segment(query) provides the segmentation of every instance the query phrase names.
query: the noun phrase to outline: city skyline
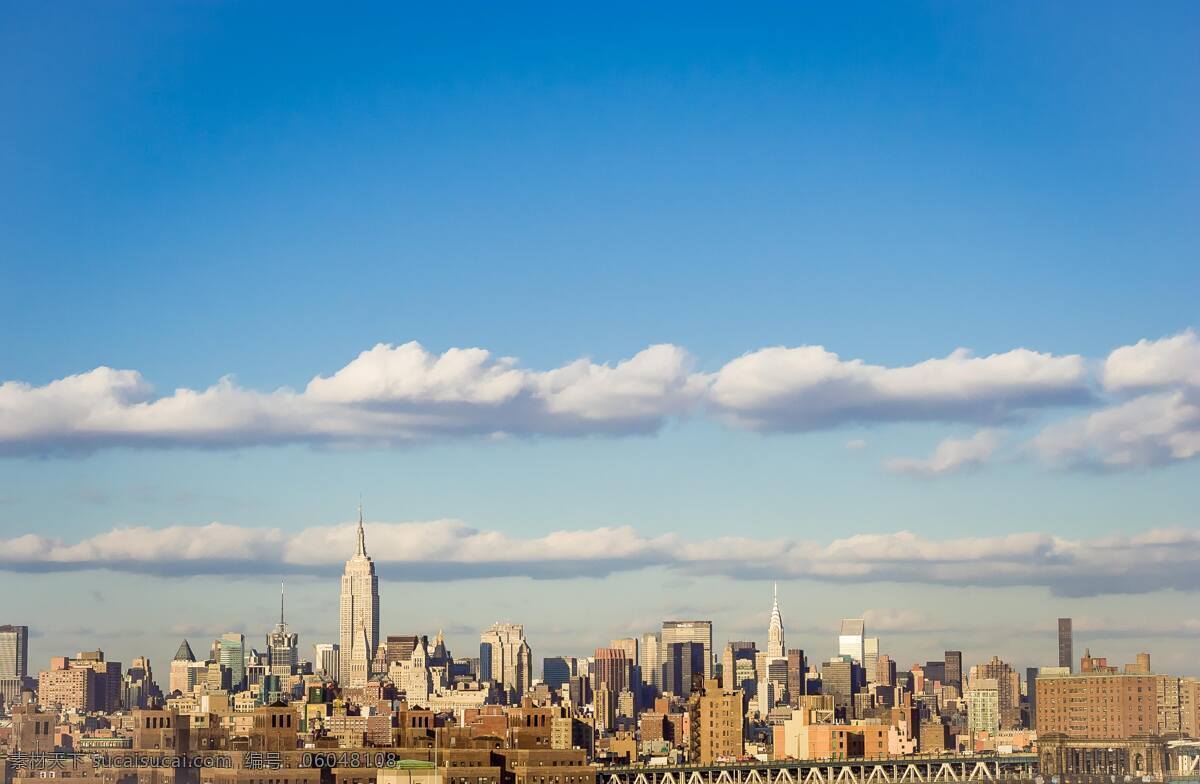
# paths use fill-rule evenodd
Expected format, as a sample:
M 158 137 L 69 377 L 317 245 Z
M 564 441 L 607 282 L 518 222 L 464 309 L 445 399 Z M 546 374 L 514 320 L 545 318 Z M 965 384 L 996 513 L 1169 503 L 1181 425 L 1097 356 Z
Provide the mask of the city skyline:
M 355 553 L 345 563 L 337 621 L 340 651 L 353 651 L 338 656 L 342 667 L 338 680 L 360 686 L 367 680 L 377 648 L 392 633 L 428 635 L 428 628 L 389 629 L 380 627 L 381 600 L 373 559 L 367 555 L 365 527 L 360 503 L 357 523 L 354 528 Z M 897 659 L 897 650 L 914 650 L 913 665 L 919 665 L 926 655 L 936 655 L 939 644 L 962 646 L 953 637 L 954 629 L 940 629 L 932 637 L 927 629 L 906 627 L 903 622 L 867 612 L 857 619 L 841 616 L 838 633 L 815 626 L 800 627 L 792 632 L 793 638 L 803 635 L 801 644 L 814 663 L 846 654 L 848 645 L 861 653 L 852 654 L 865 667 L 864 640 L 873 644 L 872 656 L 886 654 L 901 667 L 907 666 L 903 658 Z M 705 624 L 704 648 L 708 652 L 705 661 L 712 666 L 719 664 L 726 643 L 744 639 L 761 643 L 764 656 L 785 658 L 788 651 L 795 647 L 784 644 L 787 626 L 783 625 L 778 586 L 777 580 L 772 585 L 772 601 L 765 625 L 756 631 L 749 623 L 732 624 L 729 638 L 722 640 L 701 608 L 693 608 L 692 617 L 663 617 L 662 626 L 686 627 L 683 639 L 691 639 L 689 629 L 695 624 Z M 1057 666 L 1073 669 L 1075 665 L 1071 651 L 1074 640 L 1073 618 L 1057 618 L 1053 627 L 1054 649 L 1048 653 L 1028 638 L 1039 636 L 1037 627 L 1025 630 L 1025 636 L 1010 642 L 1009 650 L 1020 653 L 999 658 L 1018 662 L 1016 670 Z M 310 638 L 302 639 L 284 620 L 284 590 L 281 584 L 278 622 L 264 635 L 267 643 L 263 650 L 269 664 L 277 657 L 275 645 L 288 647 L 287 666 L 292 668 L 302 659 L 320 663 L 317 646 L 327 646 L 333 639 L 313 633 L 317 626 L 306 627 Z M 588 639 L 579 639 L 564 649 L 537 649 L 526 662 L 534 677 L 541 679 L 540 662 L 550 656 L 586 657 L 593 646 Z M 245 641 L 256 638 L 256 630 L 235 624 L 212 635 L 216 647 L 229 635 L 234 635 L 244 650 L 257 649 L 256 645 Z M 105 649 L 110 660 L 156 659 L 144 652 L 121 659 L 121 649 L 108 646 L 104 633 L 98 633 L 83 650 Z M 467 640 L 466 649 L 471 650 L 469 639 L 478 633 L 457 624 L 447 642 L 451 649 Z M 43 636 L 35 626 L 26 636 L 24 644 L 34 650 L 27 658 L 36 665 L 39 645 L 35 642 Z M 184 632 L 176 650 L 185 650 L 191 637 L 205 638 L 192 629 Z M 507 629 L 512 619 L 506 619 L 479 630 L 485 637 L 499 627 Z M 1115 639 L 1110 629 L 1088 639 L 1102 645 Z M 1127 639 L 1141 653 L 1148 635 L 1131 635 Z M 985 661 L 986 656 L 967 647 L 967 663 Z M 354 606 L 366 596 L 368 622 Z M 919 641 L 896 647 L 892 642 L 896 638 L 916 637 Z M 1109 645 L 1115 661 L 1126 647 Z M 881 644 L 875 620 L 879 620 L 885 639 Z M 524 641 L 523 622 L 515 626 Z M 772 647 L 777 638 L 783 651 L 774 651 Z M 66 650 L 55 650 L 51 656 L 68 655 Z M 637 631 L 631 639 L 635 641 L 644 634 Z M 603 630 L 597 630 L 597 644 L 603 635 Z M 440 626 L 436 634 L 440 640 L 444 631 Z M 668 643 L 664 635 L 661 639 L 664 650 Z M 1172 651 L 1168 649 L 1164 658 L 1170 660 Z M 349 633 L 358 624 L 359 634 Z M 658 634 L 657 625 L 647 634 Z M 857 643 L 847 643 L 850 634 Z M 1081 647 L 1091 649 L 1086 639 Z M 1181 674 L 1190 675 L 1185 668 Z M 1086 630 L 1094 635 L 1097 630 Z

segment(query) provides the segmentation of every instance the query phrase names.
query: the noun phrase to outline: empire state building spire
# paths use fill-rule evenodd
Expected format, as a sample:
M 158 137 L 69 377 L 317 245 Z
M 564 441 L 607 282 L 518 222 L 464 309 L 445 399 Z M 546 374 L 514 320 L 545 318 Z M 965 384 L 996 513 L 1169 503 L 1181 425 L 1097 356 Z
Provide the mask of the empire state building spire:
M 367 556 L 365 545 L 365 534 L 363 524 L 363 509 L 361 502 L 358 507 L 357 548 L 356 556 Z

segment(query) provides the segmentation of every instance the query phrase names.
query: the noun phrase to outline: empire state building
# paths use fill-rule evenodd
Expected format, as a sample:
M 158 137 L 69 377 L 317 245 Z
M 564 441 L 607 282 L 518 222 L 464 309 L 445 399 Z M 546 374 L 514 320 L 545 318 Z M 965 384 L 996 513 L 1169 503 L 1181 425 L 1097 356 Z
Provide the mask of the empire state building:
M 357 551 L 346 563 L 341 583 L 340 612 L 340 651 L 338 681 L 345 689 L 366 686 L 370 676 L 370 666 L 379 638 L 379 605 L 378 582 L 373 561 L 366 553 L 361 504 L 357 532 Z

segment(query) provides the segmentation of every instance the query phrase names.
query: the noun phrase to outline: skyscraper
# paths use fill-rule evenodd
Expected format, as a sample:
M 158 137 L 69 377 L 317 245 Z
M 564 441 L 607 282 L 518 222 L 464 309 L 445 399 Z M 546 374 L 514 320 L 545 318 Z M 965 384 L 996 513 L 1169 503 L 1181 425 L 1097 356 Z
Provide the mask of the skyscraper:
M 1067 668 L 1073 673 L 1073 653 L 1072 622 L 1072 618 L 1058 618 L 1058 666 Z
M 807 668 L 805 654 L 802 649 L 793 649 L 788 651 L 787 659 L 788 663 L 787 686 L 789 701 L 792 707 L 798 707 L 800 703 L 800 696 L 805 695 L 807 691 Z
M 962 655 L 961 651 L 945 651 L 944 655 L 945 675 L 945 684 L 955 687 L 961 694 L 962 690 Z
M 774 599 L 768 631 L 768 639 L 766 653 L 768 659 L 786 658 L 784 630 L 778 599 L 777 582 L 774 587 Z
M 327 679 L 336 679 L 339 671 L 338 662 L 340 647 L 338 643 L 316 643 L 314 647 L 314 669 L 316 673 Z
M 864 676 L 869 684 L 877 682 L 877 664 L 879 653 L 879 637 L 870 637 L 863 640 L 863 662 Z
M 703 665 L 704 679 L 712 678 L 712 621 L 664 621 L 662 626 L 661 649 L 663 653 L 664 667 L 671 644 L 697 642 L 703 646 Z M 664 683 L 663 691 L 669 690 Z
M 557 692 L 567 683 L 572 676 L 576 674 L 575 661 L 573 657 L 548 657 L 543 659 L 543 671 L 542 680 L 551 690 Z
M 672 642 L 666 645 L 662 666 L 662 690 L 683 698 L 687 697 L 691 694 L 695 676 L 702 674 L 705 665 L 711 657 L 706 655 L 703 642 Z
M 864 640 L 865 624 L 863 619 L 842 619 L 840 626 L 838 656 L 849 656 L 862 667 L 865 657 L 865 644 Z
M 655 693 L 662 692 L 661 650 L 659 637 L 651 632 L 643 635 L 639 649 L 639 663 L 643 680 Z
M 524 637 L 522 624 L 495 623 L 481 634 L 480 653 L 480 681 L 494 681 L 506 694 L 511 702 L 520 699 L 532 684 L 532 656 L 530 647 Z
M 230 688 L 235 691 L 240 690 L 246 686 L 245 638 L 241 633 L 229 632 L 224 634 L 216 641 L 217 653 L 217 660 L 220 666 L 230 672 Z
M 361 505 L 360 504 L 357 534 L 357 551 L 346 563 L 341 585 L 339 632 L 339 666 L 338 681 L 344 688 L 365 686 L 370 676 L 370 667 L 379 639 L 379 620 L 380 616 L 378 583 L 373 560 L 367 555 Z
M 283 677 L 292 675 L 295 671 L 298 661 L 298 635 L 290 630 L 284 619 L 284 597 L 283 586 L 281 582 L 281 597 L 279 622 L 271 633 L 266 636 L 268 667 L 269 674 Z
M 0 630 L 0 678 L 23 678 L 27 676 L 28 662 L 28 641 L 29 631 L 28 626 L 20 625 L 1 625 Z

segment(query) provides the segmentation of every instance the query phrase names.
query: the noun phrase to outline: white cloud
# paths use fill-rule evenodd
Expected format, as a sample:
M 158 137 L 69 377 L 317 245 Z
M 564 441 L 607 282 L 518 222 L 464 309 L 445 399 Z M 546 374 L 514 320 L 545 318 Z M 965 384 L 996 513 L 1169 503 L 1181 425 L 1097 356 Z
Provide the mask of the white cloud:
M 759 430 L 805 431 L 851 423 L 890 421 L 1002 421 L 1025 410 L 1049 405 L 1084 402 L 1090 397 L 1085 359 L 1078 355 L 1058 356 L 1022 349 L 976 358 L 963 348 L 943 357 L 900 367 L 873 366 L 860 360 L 846 360 L 818 345 L 796 348 L 771 347 L 747 354 L 726 364 L 713 377 L 710 404 L 737 424 Z
M 614 366 L 580 359 L 558 369 L 541 372 L 519 369 L 511 358 L 494 359 L 483 349 L 452 349 L 435 356 L 414 342 L 399 346 L 377 345 L 329 377 L 315 377 L 301 393 L 283 388 L 268 393 L 241 388 L 228 376 L 206 390 L 179 389 L 159 398 L 137 371 L 101 368 L 36 387 L 16 381 L 0 385 L 0 452 L 24 454 L 90 450 L 110 446 L 168 446 L 223 447 L 300 442 L 319 444 L 383 445 L 459 436 L 619 433 L 654 431 L 671 416 L 687 414 L 701 392 L 689 372 L 691 359 L 683 349 L 668 345 L 655 345 Z
M 1035 411 L 1059 405 L 1106 402 L 1108 407 L 1049 426 L 1031 442 L 1034 453 L 1057 465 L 1115 469 L 1165 464 L 1193 458 L 1200 450 L 1200 338 L 1191 329 L 1171 337 L 1120 347 L 1109 355 L 1094 379 L 1083 356 L 1041 353 L 1021 348 L 977 358 L 961 348 L 947 356 L 892 368 L 844 358 L 819 346 L 767 348 L 745 354 L 712 373 L 695 372 L 693 357 L 677 345 L 654 345 L 613 364 L 580 359 L 546 370 L 534 370 L 480 348 L 452 348 L 438 355 L 416 343 L 375 345 L 332 374 L 314 377 L 303 389 L 252 390 L 226 376 L 207 388 L 157 393 L 140 372 L 103 367 L 36 386 L 19 381 L 0 382 L 0 455 L 49 455 L 121 447 L 219 449 L 293 443 L 342 447 L 383 447 L 455 438 L 560 437 L 654 433 L 673 419 L 704 413 L 736 426 L 764 432 L 792 432 L 897 422 L 996 423 L 1022 419 Z M 928 458 L 891 461 L 891 470 L 935 476 L 986 462 L 996 447 L 987 428 L 972 439 L 948 439 Z M 846 447 L 859 448 L 866 442 L 856 437 Z
M 948 438 L 939 443 L 932 454 L 927 458 L 894 458 L 886 461 L 886 468 L 893 473 L 927 477 L 935 477 L 978 468 L 988 462 L 1002 443 L 1002 433 L 993 429 L 982 429 L 966 439 Z
M 1163 590 L 1200 591 L 1200 531 L 1158 528 L 1138 534 L 1073 540 L 1040 533 L 936 540 L 905 531 L 888 534 L 860 534 L 825 543 L 786 538 L 723 537 L 690 541 L 675 533 L 647 536 L 628 526 L 552 532 L 543 536 L 523 537 L 470 527 L 459 520 L 367 524 L 368 548 L 385 579 L 447 580 L 513 576 L 552 579 L 598 576 L 658 566 L 697 576 L 722 575 L 736 580 L 761 575 L 829 582 L 896 582 L 964 586 L 1043 586 L 1061 595 L 1082 596 Z M 355 546 L 353 523 L 315 527 L 296 532 L 212 523 L 204 527 L 120 528 L 75 542 L 29 534 L 0 541 L 0 569 L 34 572 L 101 569 L 162 575 L 296 573 L 335 575 Z
M 855 438 L 847 441 L 844 446 L 848 450 L 856 451 L 863 449 L 867 446 L 867 440 L 860 438 Z
M 1105 388 L 1113 392 L 1120 392 L 1182 386 L 1200 388 L 1200 338 L 1194 330 L 1189 329 L 1176 335 L 1152 341 L 1144 339 L 1132 345 L 1118 348 L 1111 352 L 1104 362 L 1102 376 Z
M 1070 467 L 1087 467 L 1107 469 L 1121 469 L 1163 465 L 1193 458 L 1200 452 L 1200 390 L 1177 390 L 1169 392 L 1146 394 L 1085 416 L 1049 426 L 1033 439 L 1032 446 L 1049 463 Z
M 1121 347 L 1110 353 L 1103 365 L 1102 379 L 1105 389 L 1118 397 L 1106 407 L 1081 417 L 1049 425 L 1031 441 L 1031 447 L 1048 463 L 1069 467 L 1116 470 L 1164 465 L 1192 459 L 1200 454 L 1200 340 L 1192 329 L 1176 335 L 1152 341 L 1142 340 L 1133 345 Z

